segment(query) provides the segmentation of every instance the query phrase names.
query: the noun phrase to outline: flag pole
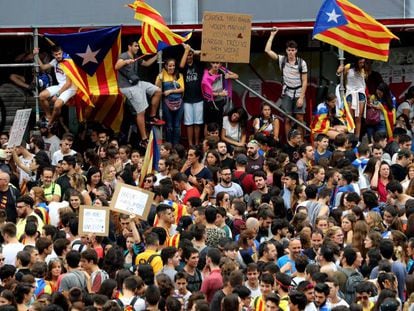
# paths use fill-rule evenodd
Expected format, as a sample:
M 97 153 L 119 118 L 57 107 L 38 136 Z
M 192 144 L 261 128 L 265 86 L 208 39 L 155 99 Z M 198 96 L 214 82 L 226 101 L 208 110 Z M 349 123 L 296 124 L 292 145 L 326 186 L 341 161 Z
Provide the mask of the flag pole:
M 344 100 L 345 92 L 344 79 L 345 69 L 341 71 L 340 78 L 340 88 L 341 101 Z M 338 59 L 342 68 L 344 68 L 344 60 L 345 62 L 344 54 L 344 50 L 339 48 L 338 49 Z
M 162 65 L 163 67 L 162 58 L 163 53 L 161 49 L 160 51 L 157 52 L 157 59 L 159 72 L 159 76 L 162 72 Z M 162 119 L 162 107 L 163 103 L 162 96 L 161 96 L 159 108 L 159 111 L 160 119 Z M 159 129 L 160 135 L 159 140 L 162 141 L 163 137 L 163 132 L 162 125 Z M 160 87 L 162 93 L 162 82 Z M 156 136 L 155 139 L 157 140 L 157 144 L 158 144 L 158 140 Z

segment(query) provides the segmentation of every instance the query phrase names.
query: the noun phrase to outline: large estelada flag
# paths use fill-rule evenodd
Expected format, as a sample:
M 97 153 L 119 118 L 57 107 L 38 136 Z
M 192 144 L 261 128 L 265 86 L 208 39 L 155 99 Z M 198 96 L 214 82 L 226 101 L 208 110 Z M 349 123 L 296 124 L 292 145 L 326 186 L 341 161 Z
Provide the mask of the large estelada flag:
M 70 56 L 63 60 L 61 64 L 62 69 L 66 74 L 78 88 L 76 102 L 78 118 L 82 120 L 86 116 L 111 128 L 115 131 L 119 130 L 122 121 L 123 113 L 123 97 L 119 92 L 116 72 L 114 68 L 120 54 L 121 42 L 121 27 L 107 28 L 77 33 L 65 34 L 45 34 L 45 36 L 56 44 L 62 47 L 62 50 Z
M 142 35 L 138 43 L 143 54 L 152 54 L 168 46 L 178 45 L 186 41 L 191 37 L 192 33 L 181 36 L 171 31 L 167 26 L 165 21 L 159 12 L 141 0 L 138 0 L 128 6 L 135 11 L 134 19 L 142 21 Z
M 320 9 L 314 26 L 313 37 L 319 40 L 330 44 L 346 51 L 354 55 L 370 59 L 384 61 L 388 61 L 390 39 L 399 39 L 383 25 L 377 21 L 358 7 L 354 5 L 347 0 L 326 0 Z

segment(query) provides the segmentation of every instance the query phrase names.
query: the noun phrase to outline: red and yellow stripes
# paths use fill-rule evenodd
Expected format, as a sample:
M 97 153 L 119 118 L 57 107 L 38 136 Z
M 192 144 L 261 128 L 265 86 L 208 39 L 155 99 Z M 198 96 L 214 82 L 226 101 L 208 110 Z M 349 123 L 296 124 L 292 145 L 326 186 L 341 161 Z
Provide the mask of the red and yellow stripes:
M 387 61 L 389 54 L 389 43 L 391 39 L 399 39 L 383 25 L 359 8 L 351 3 L 347 0 L 336 0 L 337 5 L 340 7 L 348 23 L 345 25 L 330 28 L 314 36 L 317 39 L 330 44 L 346 51 L 354 55 L 376 60 Z
M 94 120 L 101 123 L 117 132 L 120 130 L 121 123 L 123 115 L 123 106 L 124 98 L 119 92 L 116 72 L 114 67 L 120 53 L 121 41 L 121 32 L 119 32 L 116 40 L 112 47 L 109 51 L 93 76 L 89 76 L 86 72 L 78 68 L 72 59 L 66 59 L 62 64 L 62 68 L 66 74 L 78 88 L 76 105 L 79 120 L 81 121 L 85 118 Z
M 323 133 L 327 133 L 330 127 L 330 121 L 327 114 L 320 114 L 314 116 L 312 121 L 311 126 L 312 133 L 316 134 Z
M 348 132 L 353 132 L 355 128 L 355 124 L 354 119 L 350 111 L 348 102 L 347 101 L 344 95 L 343 102 L 344 108 L 344 112 L 347 128 Z
M 149 54 L 156 53 L 158 49 L 158 43 L 162 42 L 170 46 L 178 45 L 188 40 L 192 34 L 190 33 L 183 37 L 171 31 L 160 13 L 150 6 L 141 0 L 137 0 L 132 4 L 127 5 L 135 11 L 135 19 L 142 21 L 142 35 L 139 41 L 140 48 L 144 54 Z

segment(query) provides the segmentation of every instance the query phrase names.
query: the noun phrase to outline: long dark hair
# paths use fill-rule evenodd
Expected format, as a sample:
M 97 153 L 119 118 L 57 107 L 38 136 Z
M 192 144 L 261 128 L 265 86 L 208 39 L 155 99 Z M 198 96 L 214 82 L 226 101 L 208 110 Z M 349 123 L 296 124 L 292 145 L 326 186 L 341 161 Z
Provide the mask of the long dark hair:
M 229 123 L 231 121 L 231 117 L 233 113 L 238 113 L 239 115 L 239 123 L 242 128 L 246 128 L 247 122 L 248 117 L 246 111 L 241 107 L 235 107 L 229 111 L 227 115 L 229 119 Z
M 393 102 L 391 92 L 387 84 L 383 82 L 378 85 L 377 90 L 381 91 L 383 93 L 383 97 L 381 98 L 381 102 L 386 105 L 388 110 L 392 110 L 393 108 Z
M 173 74 L 176 80 L 180 79 L 179 78 L 179 71 L 177 65 L 177 61 L 173 58 L 169 58 L 165 61 L 164 66 L 164 67 L 167 72 L 168 63 L 172 61 L 173 61 L 175 65 L 175 69 Z

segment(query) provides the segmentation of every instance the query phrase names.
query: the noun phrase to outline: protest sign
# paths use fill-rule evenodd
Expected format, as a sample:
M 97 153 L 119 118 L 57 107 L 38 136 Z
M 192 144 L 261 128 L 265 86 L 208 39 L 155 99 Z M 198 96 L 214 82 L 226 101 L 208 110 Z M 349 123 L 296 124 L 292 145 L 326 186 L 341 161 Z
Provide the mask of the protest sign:
M 11 148 L 16 146 L 20 146 L 21 143 L 23 139 L 28 124 L 32 109 L 23 109 L 21 110 L 17 110 L 16 113 L 11 130 L 10 131 L 10 136 L 8 142 L 8 148 Z
M 239 63 L 249 63 L 250 59 L 251 24 L 252 16 L 244 14 L 237 14 L 217 12 L 205 12 L 203 18 L 203 25 L 201 51 L 201 61 Z
M 110 212 L 109 208 L 105 207 L 87 206 L 81 205 L 79 211 L 79 235 L 87 235 L 92 233 L 98 236 L 102 236 L 107 237 L 109 234 L 109 222 Z
M 131 186 L 123 183 L 117 183 L 114 194 L 111 201 L 110 205 L 110 209 L 121 213 L 138 216 L 141 219 L 146 220 L 150 210 L 154 195 L 154 193 L 145 190 L 135 186 Z

